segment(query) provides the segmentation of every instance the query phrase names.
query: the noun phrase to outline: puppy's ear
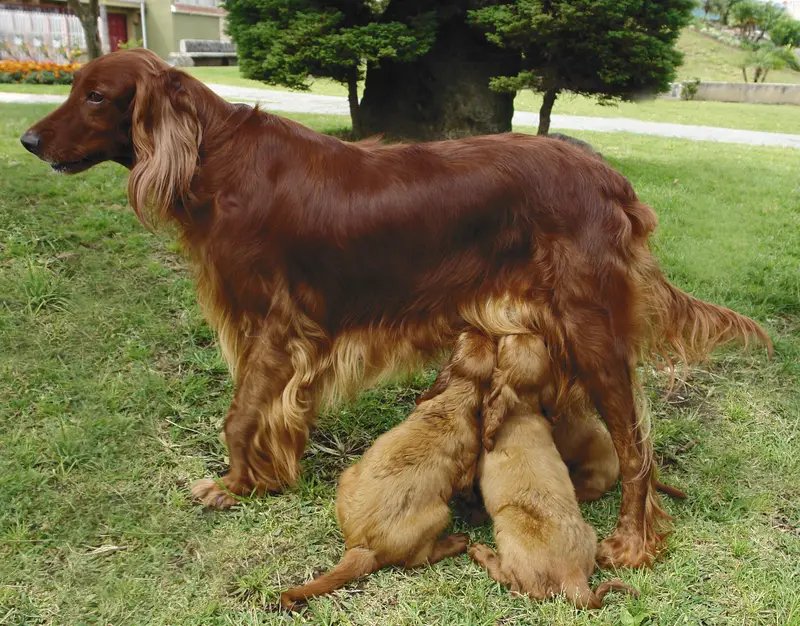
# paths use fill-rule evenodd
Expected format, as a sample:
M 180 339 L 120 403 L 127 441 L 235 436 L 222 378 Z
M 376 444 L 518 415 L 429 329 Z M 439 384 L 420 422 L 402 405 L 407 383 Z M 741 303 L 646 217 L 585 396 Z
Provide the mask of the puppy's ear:
M 187 77 L 181 71 L 170 69 L 152 73 L 145 73 L 137 82 L 132 115 L 132 136 L 136 162 L 131 172 L 128 185 L 129 201 L 140 220 L 149 227 L 154 223 L 169 216 L 177 202 L 189 199 L 192 180 L 199 164 L 199 149 L 202 138 L 202 129 L 196 113 L 195 104 L 186 87 Z
M 512 387 L 508 385 L 504 373 L 500 371 L 495 371 L 490 390 L 484 397 L 482 408 L 482 433 L 483 445 L 486 451 L 492 451 L 494 447 L 494 438 L 497 432 L 501 427 L 509 412 L 513 410 L 519 402 L 519 398 Z

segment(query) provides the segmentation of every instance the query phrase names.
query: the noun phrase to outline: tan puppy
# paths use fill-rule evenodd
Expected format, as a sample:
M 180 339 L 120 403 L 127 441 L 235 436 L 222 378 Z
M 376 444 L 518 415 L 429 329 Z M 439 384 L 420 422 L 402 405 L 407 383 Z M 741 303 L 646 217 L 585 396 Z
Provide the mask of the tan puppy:
M 618 458 L 611 435 L 589 401 L 587 396 L 578 389 L 573 389 L 560 413 L 555 413 L 556 377 L 551 375 L 541 388 L 541 409 L 553 424 L 552 437 L 558 451 L 567 467 L 579 501 L 595 501 L 612 488 L 618 479 L 620 471 Z M 464 493 L 460 500 L 461 517 L 476 525 L 482 524 L 486 518 L 477 489 Z M 491 450 L 494 444 L 494 437 L 506 416 L 494 410 L 483 422 L 483 443 L 487 450 Z M 417 404 L 430 399 L 446 389 L 449 379 L 449 370 L 444 367 L 432 386 L 420 395 Z M 683 491 L 654 479 L 653 483 L 656 489 L 674 498 L 685 499 L 686 495 Z
M 496 433 L 493 450 L 483 452 L 478 467 L 480 486 L 486 508 L 493 521 L 497 553 L 484 544 L 473 544 L 469 550 L 471 558 L 486 569 L 492 578 L 518 592 L 540 600 L 563 593 L 579 608 L 599 608 L 606 593 L 613 588 L 636 594 L 635 590 L 618 580 L 608 581 L 593 592 L 588 584 L 588 578 L 594 570 L 597 542 L 595 530 L 583 520 L 568 471 L 553 441 L 551 425 L 542 413 L 539 395 L 551 377 L 547 350 L 539 335 L 512 335 L 501 339 L 498 346 L 497 369 L 484 413 L 486 423 L 499 418 L 503 423 Z
M 552 430 L 552 438 L 559 453 L 568 470 L 579 501 L 595 501 L 614 486 L 619 476 L 619 461 L 610 435 L 598 415 L 582 407 L 575 408 L 557 420 Z
M 555 445 L 567 467 L 579 501 L 595 501 L 614 486 L 619 476 L 619 462 L 611 436 L 596 413 L 588 407 L 577 407 L 556 419 L 552 434 Z M 656 489 L 674 498 L 685 499 L 687 495 L 681 490 L 653 478 L 653 483 Z
M 307 584 L 284 592 L 281 596 L 281 605 L 291 609 L 297 601 L 328 593 L 361 576 L 390 565 L 412 567 L 434 562 L 464 552 L 469 544 L 467 535 L 452 535 L 440 538 L 450 519 L 449 502 L 454 493 L 472 487 L 480 444 L 480 430 L 477 418 L 485 386 L 491 380 L 495 365 L 496 343 L 481 334 L 470 332 L 460 335 L 447 368 L 448 386 L 442 393 L 420 404 L 406 420 L 378 438 L 359 462 L 342 473 L 337 498 L 337 515 L 345 540 L 346 550 L 342 559 L 332 570 Z

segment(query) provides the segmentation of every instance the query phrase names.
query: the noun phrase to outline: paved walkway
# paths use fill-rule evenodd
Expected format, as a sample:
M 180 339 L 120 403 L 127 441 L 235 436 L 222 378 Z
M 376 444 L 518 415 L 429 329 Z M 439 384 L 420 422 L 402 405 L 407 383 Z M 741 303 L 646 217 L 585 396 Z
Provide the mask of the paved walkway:
M 607 118 L 561 115 L 552 115 L 552 129 L 609 132 L 625 132 L 678 138 L 699 141 L 712 141 L 726 143 L 788 147 L 800 149 L 800 135 L 654 122 L 623 118 Z M 260 103 L 266 110 L 323 114 L 349 115 L 348 103 L 345 97 L 320 95 L 213 84 L 208 84 L 211 89 L 228 100 Z M 15 103 L 59 103 L 65 100 L 65 96 L 7 93 L 0 92 L 0 102 Z M 516 111 L 512 122 L 517 126 L 538 126 L 538 113 Z

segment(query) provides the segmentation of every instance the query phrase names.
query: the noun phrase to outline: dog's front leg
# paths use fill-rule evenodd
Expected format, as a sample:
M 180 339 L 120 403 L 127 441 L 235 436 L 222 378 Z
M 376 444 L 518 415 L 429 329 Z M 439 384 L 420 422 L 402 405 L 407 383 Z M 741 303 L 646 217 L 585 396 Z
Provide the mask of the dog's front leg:
M 226 509 L 236 502 L 235 496 L 276 492 L 295 483 L 299 474 L 299 462 L 307 443 L 311 426 L 314 422 L 316 409 L 308 373 L 298 371 L 297 362 L 306 363 L 309 359 L 297 359 L 293 353 L 298 349 L 307 355 L 314 346 L 299 346 L 297 338 L 273 334 L 257 336 L 245 349 L 239 370 L 237 390 L 225 421 L 224 432 L 230 460 L 230 470 L 221 480 L 205 479 L 196 481 L 192 488 L 192 496 L 210 508 Z

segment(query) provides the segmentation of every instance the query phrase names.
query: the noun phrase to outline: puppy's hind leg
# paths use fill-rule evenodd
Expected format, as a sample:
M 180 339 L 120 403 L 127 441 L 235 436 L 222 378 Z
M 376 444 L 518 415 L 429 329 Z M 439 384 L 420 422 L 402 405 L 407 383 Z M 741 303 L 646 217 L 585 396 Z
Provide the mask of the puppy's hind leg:
M 465 534 L 454 534 L 447 536 L 432 543 L 426 543 L 420 546 L 420 548 L 407 559 L 404 568 L 409 569 L 435 563 L 446 558 L 453 557 L 465 552 L 469 543 L 469 537 Z
M 469 544 L 469 537 L 465 534 L 452 534 L 441 539 L 435 544 L 432 552 L 428 559 L 428 563 L 433 564 L 443 559 L 459 555 L 467 551 L 467 547 Z
M 575 604 L 580 608 L 598 609 L 602 607 L 604 597 L 610 590 L 615 590 L 624 592 L 634 597 L 638 597 L 638 592 L 637 590 L 618 579 L 613 579 L 598 586 L 593 593 L 584 582 L 586 588 L 583 592 L 580 601 L 576 598 Z
M 374 552 L 365 548 L 354 548 L 346 551 L 342 559 L 333 569 L 304 585 L 290 589 L 282 593 L 280 599 L 281 604 L 285 609 L 292 610 L 298 601 L 302 601 L 309 598 L 329 593 L 362 576 L 379 569 L 379 565 Z
M 478 543 L 473 543 L 468 550 L 468 554 L 473 561 L 485 569 L 490 577 L 497 582 L 503 585 L 512 585 L 515 581 L 504 571 L 500 557 L 496 552 L 484 544 Z

